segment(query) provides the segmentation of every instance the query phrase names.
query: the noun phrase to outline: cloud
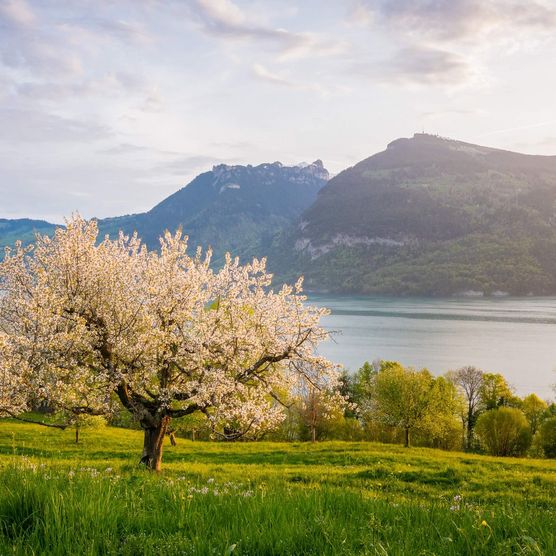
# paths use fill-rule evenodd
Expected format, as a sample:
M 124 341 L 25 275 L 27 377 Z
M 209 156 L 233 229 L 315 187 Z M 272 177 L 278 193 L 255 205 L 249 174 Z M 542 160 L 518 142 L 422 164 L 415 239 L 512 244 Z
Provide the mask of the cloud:
M 257 63 L 252 66 L 252 72 L 255 77 L 260 80 L 270 83 L 274 85 L 278 85 L 293 88 L 299 88 L 299 85 L 290 80 L 270 71 L 263 64 Z
M 382 77 L 387 81 L 411 82 L 425 84 L 456 84 L 466 81 L 471 73 L 470 67 L 464 58 L 451 52 L 427 47 L 408 47 L 399 51 L 382 70 Z
M 181 176 L 189 176 L 193 173 L 201 171 L 207 171 L 211 169 L 213 165 L 230 162 L 229 160 L 211 156 L 192 154 L 184 154 L 173 158 L 175 159 L 165 162 L 161 162 L 157 164 L 155 169 L 166 174 Z
M 479 109 L 471 109 L 447 108 L 445 109 L 437 110 L 433 110 L 420 113 L 419 116 L 423 118 L 443 118 L 447 116 L 478 116 L 484 113 Z
M 256 79 L 269 84 L 301 91 L 309 91 L 317 93 L 323 96 L 328 96 L 334 94 L 341 94 L 349 92 L 349 88 L 344 86 L 337 85 L 331 86 L 326 86 L 318 82 L 312 83 L 297 82 L 280 74 L 270 70 L 264 65 L 256 62 L 252 67 L 252 74 Z
M 477 37 L 485 32 L 494 30 L 511 34 L 514 28 L 551 31 L 556 29 L 556 7 L 533 0 L 459 0 L 358 0 L 352 7 L 351 19 L 366 24 L 386 25 L 413 35 L 446 42 Z
M 77 54 L 66 47 L 58 36 L 50 36 L 44 30 L 38 17 L 23 0 L 8 0 L 0 6 L 0 30 L 2 37 L 0 44 L 0 61 L 5 65 L 11 68 L 28 70 L 35 75 L 64 76 L 82 73 L 82 67 L 81 62 Z
M 0 111 L 0 120 L 2 124 L 0 128 L 0 140 L 10 144 L 17 142 L 46 143 L 63 142 L 87 142 L 111 137 L 111 131 L 105 126 L 91 122 L 79 121 L 31 109 L 27 110 L 21 109 L 2 109 Z
M 542 38 L 552 38 L 556 29 L 556 5 L 537 0 L 522 1 L 518 0 L 354 0 L 351 4 L 349 22 L 366 26 L 378 33 L 386 34 L 392 44 L 398 46 L 391 59 L 382 64 L 380 79 L 388 82 L 430 84 L 459 84 L 476 80 L 479 75 L 486 76 L 485 65 L 487 52 L 497 48 L 499 54 L 513 52 L 521 47 L 542 44 Z M 368 65 L 362 64 L 363 72 L 374 73 Z
M 119 71 L 111 71 L 97 77 L 70 81 L 24 81 L 19 83 L 16 88 L 17 94 L 33 100 L 51 100 L 56 101 L 69 97 L 80 97 L 92 95 L 105 96 L 139 95 L 148 97 L 154 94 L 149 84 L 145 82 L 141 76 Z
M 21 27 L 28 27 L 34 24 L 36 19 L 35 15 L 27 3 L 23 0 L 5 0 L 0 5 L 0 27 L 12 26 Z
M 84 31 L 92 34 L 98 37 L 106 37 L 112 39 L 116 39 L 128 43 L 135 43 L 146 44 L 153 40 L 151 35 L 147 31 L 144 26 L 136 22 L 124 21 L 120 19 L 110 19 L 92 16 L 88 15 L 86 18 L 72 19 L 65 20 L 61 27 L 69 30 Z
M 253 40 L 267 43 L 276 47 L 281 51 L 283 59 L 311 55 L 318 55 L 322 56 L 331 55 L 344 51 L 347 47 L 346 43 L 338 41 L 325 41 L 310 33 L 298 33 L 275 27 L 261 23 L 254 18 L 248 16 L 235 4 L 230 0 L 193 0 L 191 7 L 193 13 L 201 23 L 204 31 L 209 34 L 228 40 Z
M 456 85 L 466 82 L 473 74 L 472 68 L 464 58 L 452 52 L 425 46 L 413 46 L 401 48 L 392 57 L 376 63 L 353 63 L 349 73 L 369 78 L 381 83 L 432 85 Z

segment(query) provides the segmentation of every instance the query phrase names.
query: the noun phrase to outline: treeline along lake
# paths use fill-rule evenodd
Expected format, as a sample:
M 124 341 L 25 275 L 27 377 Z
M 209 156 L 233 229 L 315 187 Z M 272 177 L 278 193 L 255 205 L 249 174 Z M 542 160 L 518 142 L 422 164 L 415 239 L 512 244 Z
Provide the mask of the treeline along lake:
M 485 371 L 502 373 L 520 396 L 533 392 L 544 398 L 554 398 L 552 387 L 556 381 L 556 297 L 512 298 L 447 298 L 443 299 L 341 296 L 312 294 L 309 299 L 311 303 L 328 307 L 333 313 L 322 322 L 330 330 L 335 331 L 334 340 L 321 345 L 321 353 L 351 370 L 359 368 L 364 361 L 377 359 L 396 360 L 408 366 L 426 367 L 437 375 L 467 365 L 474 365 Z

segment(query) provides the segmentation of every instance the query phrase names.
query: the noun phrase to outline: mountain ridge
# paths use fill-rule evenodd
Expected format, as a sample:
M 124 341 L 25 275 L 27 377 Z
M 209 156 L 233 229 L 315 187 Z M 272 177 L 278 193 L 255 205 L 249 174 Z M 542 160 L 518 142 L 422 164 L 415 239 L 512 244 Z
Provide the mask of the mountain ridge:
M 137 231 L 149 247 L 157 248 L 160 233 L 180 227 L 189 236 L 192 250 L 198 245 L 214 248 L 216 265 L 227 250 L 244 259 L 266 256 L 278 282 L 294 280 L 303 273 L 308 290 L 354 294 L 451 295 L 463 292 L 491 295 L 556 294 L 556 156 L 529 155 L 426 134 L 390 141 L 386 148 L 330 178 L 320 159 L 309 165 L 285 166 L 278 162 L 256 165 L 217 165 L 205 172 L 146 212 L 99 220 L 100 234 Z
M 522 154 L 424 134 L 416 134 L 411 138 L 403 138 L 390 142 L 386 149 L 339 173 L 319 193 L 316 202 L 303 213 L 298 226 L 275 251 L 278 264 L 292 269 L 292 273 L 303 272 L 310 287 L 339 293 L 449 295 L 463 291 L 502 292 L 520 294 L 556 292 L 555 269 L 556 251 L 556 157 Z M 284 255 L 289 251 L 293 254 L 289 259 Z

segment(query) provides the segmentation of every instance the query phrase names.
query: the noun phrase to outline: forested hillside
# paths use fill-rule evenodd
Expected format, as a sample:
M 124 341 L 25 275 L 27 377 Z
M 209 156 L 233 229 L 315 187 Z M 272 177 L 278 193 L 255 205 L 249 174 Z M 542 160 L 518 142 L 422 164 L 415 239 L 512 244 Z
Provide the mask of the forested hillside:
M 42 220 L 20 219 L 0 219 L 0 249 L 3 250 L 7 246 L 13 246 L 14 243 L 19 240 L 26 244 L 34 241 L 35 233 L 50 234 L 56 226 Z M 2 257 L 3 251 L 0 255 Z
M 556 293 L 556 157 L 532 156 L 493 149 L 417 133 L 413 138 L 393 141 L 385 150 L 340 173 L 323 188 L 316 201 L 303 215 L 297 228 L 284 235 L 271 260 L 279 268 L 290 268 L 289 277 L 303 271 L 311 288 L 343 292 L 440 295 L 469 291 L 523 295 Z
M 239 166 L 219 165 L 200 175 L 185 187 L 164 200 L 147 213 L 100 220 L 99 225 L 101 233 L 116 234 L 121 228 L 128 234 L 136 230 L 149 247 L 156 248 L 161 234 L 167 229 L 174 231 L 180 226 L 190 239 L 189 245 L 194 249 L 199 245 L 212 248 L 217 263 L 227 251 L 244 259 L 266 255 L 276 234 L 294 223 L 301 213 L 313 203 L 319 190 L 327 182 L 328 174 L 319 160 L 309 165 L 288 167 L 278 162 L 256 166 Z

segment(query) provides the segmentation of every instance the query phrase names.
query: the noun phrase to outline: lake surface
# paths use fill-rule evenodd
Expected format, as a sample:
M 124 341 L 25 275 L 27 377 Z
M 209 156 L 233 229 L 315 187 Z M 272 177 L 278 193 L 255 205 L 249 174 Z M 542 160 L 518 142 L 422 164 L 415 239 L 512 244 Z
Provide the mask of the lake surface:
M 328 307 L 333 313 L 322 321 L 326 328 L 338 332 L 333 339 L 323 344 L 320 352 L 332 360 L 344 364 L 350 371 L 359 368 L 364 361 L 378 359 L 397 360 L 408 366 L 426 367 L 437 375 L 465 365 L 474 365 L 486 371 L 502 373 L 521 395 L 535 392 L 541 397 L 554 399 L 555 395 L 552 386 L 556 381 L 556 298 L 460 298 L 438 299 L 412 298 L 380 298 L 316 295 L 310 295 L 309 302 Z

